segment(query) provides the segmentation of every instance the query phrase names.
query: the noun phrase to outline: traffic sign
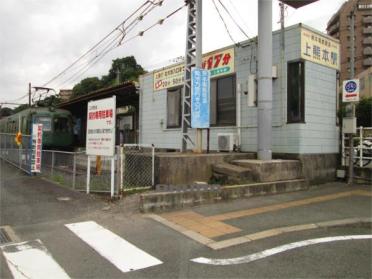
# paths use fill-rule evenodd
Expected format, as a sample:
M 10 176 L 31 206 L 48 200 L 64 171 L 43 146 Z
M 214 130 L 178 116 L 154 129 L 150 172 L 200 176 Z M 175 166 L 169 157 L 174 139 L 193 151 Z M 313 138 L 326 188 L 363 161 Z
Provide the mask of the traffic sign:
M 343 102 L 358 102 L 359 100 L 359 79 L 350 79 L 352 80 L 347 80 L 343 81 L 343 88 L 342 92 L 343 98 Z
M 191 73 L 191 128 L 209 128 L 210 124 L 210 71 L 206 70 L 194 68 Z

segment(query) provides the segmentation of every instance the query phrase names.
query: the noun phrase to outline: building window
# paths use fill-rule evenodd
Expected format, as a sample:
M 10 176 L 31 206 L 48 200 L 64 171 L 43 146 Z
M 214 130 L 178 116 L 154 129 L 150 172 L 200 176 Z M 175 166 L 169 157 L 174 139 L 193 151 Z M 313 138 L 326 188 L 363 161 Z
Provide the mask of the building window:
M 182 110 L 182 106 L 181 102 L 182 98 L 182 87 L 177 87 L 179 88 L 172 88 L 167 90 L 167 128 L 180 128 L 181 126 Z
M 304 62 L 300 61 L 296 62 L 288 63 L 287 79 L 287 122 L 292 123 L 305 122 L 305 111 L 304 113 L 305 108 L 304 103 L 305 99 L 304 96 L 305 92 L 304 83 L 305 78 L 304 77 Z
M 236 99 L 235 80 L 235 76 L 228 76 L 211 80 L 210 110 L 210 122 L 211 126 L 227 126 L 236 125 Z

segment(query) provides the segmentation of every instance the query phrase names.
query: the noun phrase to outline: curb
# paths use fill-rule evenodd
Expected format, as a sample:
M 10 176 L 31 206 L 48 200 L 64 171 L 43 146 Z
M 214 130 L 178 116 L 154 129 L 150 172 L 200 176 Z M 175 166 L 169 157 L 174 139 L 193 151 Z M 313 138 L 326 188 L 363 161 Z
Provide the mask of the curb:
M 284 193 L 305 190 L 309 189 L 308 181 L 304 179 L 297 179 L 293 180 L 257 183 L 240 185 L 223 186 L 218 191 L 206 191 L 158 192 L 146 193 L 140 195 L 140 202 L 139 206 L 142 213 L 157 212 L 161 212 L 189 207 L 205 204 L 242 198 L 247 198 L 256 196 L 260 196 Z

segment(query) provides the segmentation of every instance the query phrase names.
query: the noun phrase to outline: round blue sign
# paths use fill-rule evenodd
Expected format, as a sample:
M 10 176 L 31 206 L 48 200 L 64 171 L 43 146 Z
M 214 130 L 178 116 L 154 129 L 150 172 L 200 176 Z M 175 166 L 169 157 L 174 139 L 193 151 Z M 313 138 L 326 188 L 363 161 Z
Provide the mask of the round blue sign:
M 357 87 L 357 83 L 354 81 L 349 81 L 345 84 L 345 88 L 346 92 L 351 93 L 356 91 Z

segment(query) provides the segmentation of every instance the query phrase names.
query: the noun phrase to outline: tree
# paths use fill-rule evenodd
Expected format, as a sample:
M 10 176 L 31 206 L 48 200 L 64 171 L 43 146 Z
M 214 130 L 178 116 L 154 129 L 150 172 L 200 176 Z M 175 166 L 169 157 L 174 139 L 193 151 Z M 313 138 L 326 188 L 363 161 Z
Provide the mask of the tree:
M 99 78 L 97 77 L 89 77 L 82 80 L 77 84 L 73 87 L 73 97 L 75 97 L 80 96 L 99 89 L 102 88 L 102 84 Z
M 1 108 L 0 111 L 0 118 L 3 117 L 9 116 L 13 114 L 13 110 L 11 108 L 5 107 L 3 108 Z
M 368 97 L 370 98 L 362 98 L 358 104 L 357 104 L 356 108 L 357 126 L 370 127 L 372 126 L 372 97 Z
M 24 110 L 30 107 L 29 106 L 28 104 L 22 104 L 20 105 L 16 108 L 13 110 L 14 114 Z
M 123 58 L 119 58 L 112 61 L 112 64 L 110 69 L 108 75 L 102 77 L 102 83 L 105 87 L 110 86 L 115 84 L 117 79 L 117 74 L 119 73 L 120 82 L 131 81 L 137 81 L 139 76 L 145 72 L 141 65 L 137 64 L 137 62 L 134 56 L 128 56 Z

